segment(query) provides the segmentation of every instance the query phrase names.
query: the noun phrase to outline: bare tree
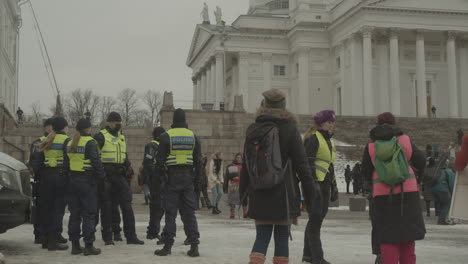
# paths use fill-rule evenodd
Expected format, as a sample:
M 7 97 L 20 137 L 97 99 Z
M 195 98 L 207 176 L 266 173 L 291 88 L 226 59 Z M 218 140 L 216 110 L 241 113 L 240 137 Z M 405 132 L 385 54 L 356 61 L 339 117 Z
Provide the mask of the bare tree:
M 75 122 L 82 118 L 85 112 L 89 109 L 92 116 L 95 116 L 96 111 L 97 112 L 100 100 L 99 96 L 95 94 L 92 90 L 88 90 L 76 89 L 69 94 L 66 99 L 66 111 L 68 115 L 71 120 L 69 121 Z
M 153 90 L 148 90 L 145 94 L 143 98 L 143 100 L 144 104 L 148 107 L 148 111 L 150 115 L 150 119 L 153 126 L 155 126 L 159 124 L 160 118 L 160 110 L 162 106 L 162 97 L 160 92 Z
M 132 122 L 132 125 L 139 126 L 145 126 L 147 121 L 150 121 L 150 115 L 149 111 L 141 109 L 140 109 L 133 111 L 133 117 L 131 118 Z
M 101 121 L 105 121 L 107 117 L 108 114 L 114 109 L 116 105 L 116 101 L 113 97 L 107 96 L 103 96 L 100 101 L 101 101 L 100 105 L 99 110 L 101 117 Z
M 126 88 L 119 93 L 118 98 L 118 106 L 120 110 L 125 125 L 133 125 L 134 123 L 133 117 L 135 117 L 134 113 L 137 109 L 138 99 L 136 95 L 136 91 L 134 89 Z
M 43 116 L 41 112 L 40 105 L 39 101 L 35 101 L 30 105 L 32 118 L 31 120 L 33 124 L 38 125 L 42 124 L 41 123 L 42 117 Z

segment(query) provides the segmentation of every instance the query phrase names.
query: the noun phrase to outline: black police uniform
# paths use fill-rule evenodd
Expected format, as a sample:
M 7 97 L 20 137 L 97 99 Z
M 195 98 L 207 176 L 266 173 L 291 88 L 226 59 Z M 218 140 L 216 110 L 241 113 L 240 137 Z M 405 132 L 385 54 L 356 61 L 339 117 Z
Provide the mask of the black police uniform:
M 34 230 L 35 242 L 37 244 L 41 244 L 44 238 L 43 228 L 41 224 L 41 220 L 42 218 L 41 213 L 41 209 L 38 202 L 39 201 L 40 193 L 39 191 L 41 182 L 41 172 L 42 174 L 44 169 L 43 158 L 43 153 L 37 151 L 36 145 L 42 141 L 49 134 L 45 133 L 43 137 L 39 138 L 32 142 L 30 149 L 29 166 L 32 168 L 34 175 L 32 187 L 32 221 Z

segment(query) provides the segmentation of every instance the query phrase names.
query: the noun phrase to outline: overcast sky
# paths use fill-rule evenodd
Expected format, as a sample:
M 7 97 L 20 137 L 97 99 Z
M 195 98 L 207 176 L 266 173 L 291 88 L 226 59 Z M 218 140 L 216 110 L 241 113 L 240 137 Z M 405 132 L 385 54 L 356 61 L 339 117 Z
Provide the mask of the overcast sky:
M 150 89 L 174 92 L 176 106 L 191 107 L 192 93 L 191 70 L 185 64 L 196 24 L 201 22 L 200 14 L 204 2 L 208 3 L 211 22 L 215 21 L 213 11 L 218 4 L 223 10 L 223 19 L 230 25 L 239 15 L 247 13 L 249 0 L 67 0 L 32 0 L 33 5 L 46 41 L 60 89 L 62 94 L 78 88 L 93 89 L 100 95 L 114 95 L 123 88 L 134 88 L 141 94 Z M 37 40 L 31 11 L 27 3 L 22 8 L 23 25 L 20 31 L 20 63 L 19 104 L 26 112 L 30 112 L 30 104 L 39 100 L 43 112 L 48 113 L 49 106 L 55 101 L 52 89 L 49 83 Z

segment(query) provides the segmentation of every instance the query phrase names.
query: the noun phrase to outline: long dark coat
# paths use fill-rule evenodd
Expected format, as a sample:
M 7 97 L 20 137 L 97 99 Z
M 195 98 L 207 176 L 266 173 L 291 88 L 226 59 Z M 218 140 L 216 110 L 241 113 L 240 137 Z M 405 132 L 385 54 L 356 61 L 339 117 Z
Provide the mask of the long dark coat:
M 311 171 L 309 166 L 300 134 L 296 126 L 297 118 L 291 113 L 285 110 L 279 109 L 261 108 L 257 111 L 256 123 L 263 122 L 273 122 L 277 124 L 279 129 L 279 137 L 283 167 L 286 165 L 288 159 L 291 159 L 292 169 L 292 175 L 287 171 L 285 179 L 285 184 L 280 184 L 271 189 L 255 191 L 249 187 L 249 175 L 245 165 L 242 169 L 240 181 L 240 194 L 243 198 L 247 193 L 249 197 L 249 205 L 248 216 L 260 223 L 286 224 L 289 218 L 293 219 L 300 216 L 300 208 L 301 196 L 299 186 L 299 180 L 302 184 L 305 200 L 309 202 L 309 198 L 313 191 L 314 180 L 311 175 Z M 286 185 L 288 195 L 290 215 L 287 217 L 286 194 Z M 243 164 L 246 164 L 244 159 Z
M 398 194 L 383 196 L 378 196 L 374 198 L 375 202 L 375 230 L 378 242 L 385 244 L 389 244 L 419 240 L 424 239 L 426 231 L 420 203 L 419 192 L 406 192 L 404 195 Z M 397 126 L 382 125 L 374 128 L 371 132 L 371 137 L 372 141 L 379 140 L 388 140 L 395 136 L 399 136 L 403 134 Z M 414 168 L 417 178 L 423 175 L 425 167 L 425 154 L 412 144 L 413 153 L 409 163 Z M 363 157 L 362 170 L 362 175 L 369 186 L 372 186 L 372 177 L 374 169 L 368 150 L 368 146 L 366 146 Z

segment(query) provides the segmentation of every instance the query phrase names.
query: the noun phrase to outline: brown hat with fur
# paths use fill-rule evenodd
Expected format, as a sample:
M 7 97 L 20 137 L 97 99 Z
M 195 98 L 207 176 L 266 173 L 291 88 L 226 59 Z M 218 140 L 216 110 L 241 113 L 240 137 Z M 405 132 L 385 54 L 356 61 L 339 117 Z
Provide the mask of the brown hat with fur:
M 284 109 L 286 105 L 286 101 L 285 94 L 284 92 L 278 89 L 272 89 L 268 90 L 263 93 L 264 99 L 262 103 L 262 106 L 268 108 L 277 108 Z

